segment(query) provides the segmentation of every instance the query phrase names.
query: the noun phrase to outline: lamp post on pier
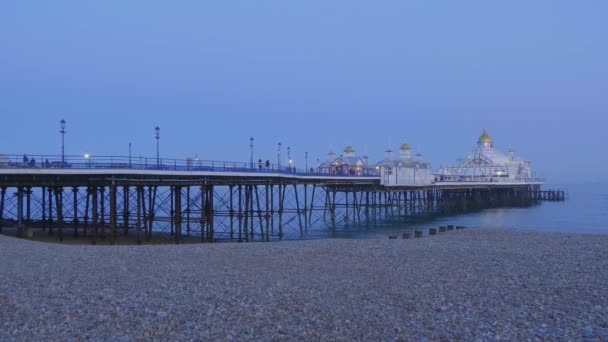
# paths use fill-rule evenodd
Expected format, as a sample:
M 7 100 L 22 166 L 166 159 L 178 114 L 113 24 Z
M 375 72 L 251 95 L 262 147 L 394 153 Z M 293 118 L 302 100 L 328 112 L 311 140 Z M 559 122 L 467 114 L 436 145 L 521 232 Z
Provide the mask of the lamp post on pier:
M 160 130 L 159 126 L 156 126 L 155 129 L 156 148 L 157 162 L 157 167 L 160 167 L 159 147 L 160 131 Z
M 291 153 L 291 149 L 288 145 L 287 149 L 288 157 L 288 168 L 289 172 L 291 172 L 292 164 Z
M 61 119 L 60 124 L 60 131 L 62 139 L 61 151 L 62 161 L 62 168 L 66 167 L 65 166 L 65 156 L 64 141 L 64 137 L 66 132 L 65 127 L 66 129 L 66 121 L 63 119 Z
M 308 152 L 305 152 L 305 172 L 308 173 Z
M 280 171 L 281 163 L 281 150 L 282 144 L 280 141 L 277 146 L 277 165 L 278 171 Z
M 133 143 L 129 142 L 129 168 L 133 167 L 132 166 L 132 144 Z
M 250 168 L 254 168 L 253 150 L 254 142 L 254 138 L 252 137 L 250 137 Z
M 86 162 L 87 168 L 90 168 L 91 166 L 91 155 L 89 153 L 85 153 L 84 156 L 84 158 Z

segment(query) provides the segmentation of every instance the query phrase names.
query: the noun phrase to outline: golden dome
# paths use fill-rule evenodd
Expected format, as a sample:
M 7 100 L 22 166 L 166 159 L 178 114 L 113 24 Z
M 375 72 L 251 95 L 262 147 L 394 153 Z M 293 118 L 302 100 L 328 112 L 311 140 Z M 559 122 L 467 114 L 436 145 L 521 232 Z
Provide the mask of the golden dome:
M 486 129 L 484 129 L 482 135 L 479 137 L 478 142 L 479 143 L 492 143 L 493 141 L 491 137 L 487 132 Z
M 400 149 L 403 150 L 407 150 L 411 149 L 409 144 L 405 143 L 402 145 L 401 145 Z
M 344 150 L 345 153 L 350 153 L 354 152 L 354 150 L 352 146 L 347 146 Z

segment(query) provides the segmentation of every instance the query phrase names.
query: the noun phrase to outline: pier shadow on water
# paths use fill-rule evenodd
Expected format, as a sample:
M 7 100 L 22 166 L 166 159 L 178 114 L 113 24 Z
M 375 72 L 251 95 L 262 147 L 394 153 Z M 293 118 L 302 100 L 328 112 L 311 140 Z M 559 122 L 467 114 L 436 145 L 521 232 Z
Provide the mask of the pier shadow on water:
M 498 227 L 495 223 L 504 222 L 501 216 L 525 213 L 548 203 L 535 200 L 528 201 L 510 201 L 494 205 L 481 203 L 473 207 L 462 209 L 439 207 L 432 211 L 424 214 L 413 215 L 401 214 L 391 215 L 378 219 L 374 222 L 371 220 L 343 222 L 334 228 L 329 225 L 315 226 L 308 228 L 303 236 L 289 234 L 286 239 L 322 239 L 326 238 L 367 239 L 385 239 L 390 235 L 399 235 L 403 233 L 410 233 L 412 237 L 414 231 L 420 230 L 427 234 L 429 229 L 447 225 L 456 225 L 470 227 Z M 493 221 L 494 224 L 486 224 Z

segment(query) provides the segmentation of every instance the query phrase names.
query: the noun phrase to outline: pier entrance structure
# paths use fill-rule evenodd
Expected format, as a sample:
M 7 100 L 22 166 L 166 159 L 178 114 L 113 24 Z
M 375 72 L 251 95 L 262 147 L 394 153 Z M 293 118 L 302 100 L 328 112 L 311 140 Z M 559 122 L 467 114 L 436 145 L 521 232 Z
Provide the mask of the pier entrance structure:
M 432 177 L 430 165 L 422 161 L 421 156 L 411 157 L 408 144 L 401 146 L 399 159 L 388 158 L 371 168 L 365 159 L 355 157 L 353 148 L 347 148 L 340 164 L 334 164 L 337 158 L 312 171 L 277 165 L 262 167 L 246 163 L 150 158 L 111 157 L 37 156 L 38 163 L 17 155 L 0 157 L 0 230 L 12 230 L 19 236 L 48 234 L 62 241 L 66 238 L 83 239 L 92 243 L 104 242 L 115 243 L 121 236 L 140 243 L 152 241 L 154 237 L 163 236 L 177 242 L 231 240 L 244 241 L 261 240 L 266 241 L 304 236 L 310 227 L 333 229 L 356 224 L 372 225 L 386 219 L 396 220 L 440 214 L 449 214 L 495 206 L 514 205 L 530 205 L 542 200 L 565 200 L 564 191 L 541 191 L 542 180 L 531 179 L 529 162 L 510 155 L 505 156 L 494 150 L 490 136 L 484 131 L 479 140 L 478 149 L 457 167 L 444 168 Z

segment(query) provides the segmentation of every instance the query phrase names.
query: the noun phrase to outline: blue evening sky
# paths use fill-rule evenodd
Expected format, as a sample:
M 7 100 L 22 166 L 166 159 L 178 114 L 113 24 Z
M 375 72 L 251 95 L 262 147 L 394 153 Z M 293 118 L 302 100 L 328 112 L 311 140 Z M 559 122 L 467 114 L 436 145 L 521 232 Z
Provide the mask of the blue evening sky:
M 276 142 L 291 147 L 298 166 L 304 166 L 304 151 L 309 152 L 311 165 L 317 158 L 323 160 L 330 149 L 340 153 L 347 144 L 376 161 L 382 158 L 384 149 L 408 142 L 436 167 L 469 153 L 483 128 L 487 128 L 500 149 L 511 147 L 531 161 L 536 172 L 552 180 L 608 179 L 605 136 L 608 125 L 608 5 L 607 1 L 361 1 L 351 0 L 263 1 L 47 1 L 7 0 L 0 2 L 0 153 L 60 154 L 59 119 L 67 119 L 66 150 L 67 154 L 126 155 L 131 141 L 134 155 L 155 155 L 154 126 L 161 126 L 161 156 L 183 158 L 197 154 L 201 159 L 248 161 L 250 136 L 255 137 L 255 158 L 276 160 Z

